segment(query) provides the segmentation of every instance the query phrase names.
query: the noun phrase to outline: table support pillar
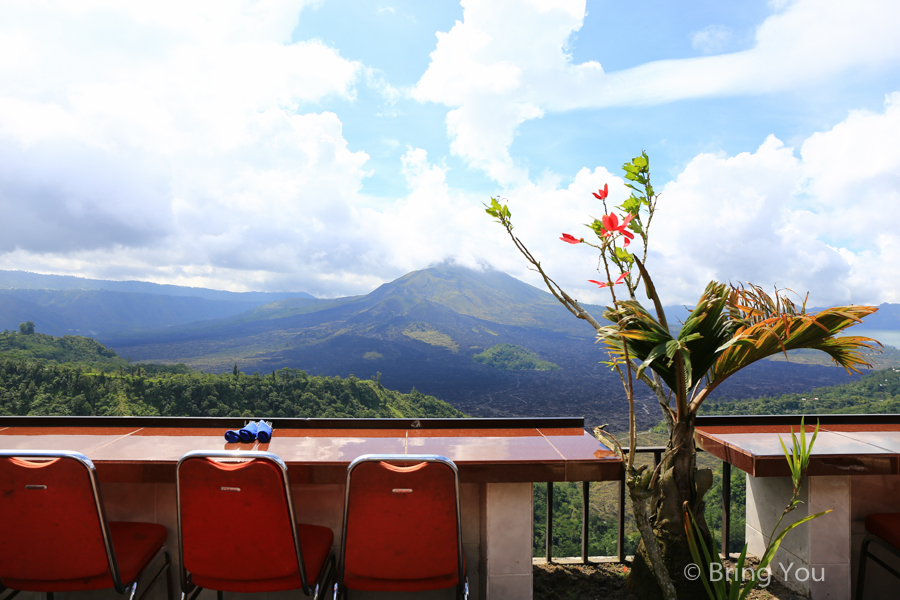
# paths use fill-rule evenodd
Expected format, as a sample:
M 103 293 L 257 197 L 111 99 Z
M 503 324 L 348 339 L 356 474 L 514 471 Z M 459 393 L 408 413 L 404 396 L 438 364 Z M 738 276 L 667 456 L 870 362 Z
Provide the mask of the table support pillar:
M 481 575 L 482 598 L 497 600 L 507 598 L 530 600 L 532 596 L 533 512 L 532 483 L 486 483 L 483 497 L 482 518 L 482 550 L 484 558 L 484 569 Z

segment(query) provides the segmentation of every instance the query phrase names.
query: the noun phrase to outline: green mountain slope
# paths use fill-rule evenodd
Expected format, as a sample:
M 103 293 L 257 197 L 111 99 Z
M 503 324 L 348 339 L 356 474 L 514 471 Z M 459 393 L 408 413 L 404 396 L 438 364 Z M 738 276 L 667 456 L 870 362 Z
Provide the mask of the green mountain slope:
M 151 415 L 174 416 L 317 417 L 459 417 L 465 415 L 442 401 L 415 391 L 405 394 L 384 388 L 378 379 L 312 377 L 300 370 L 282 369 L 267 375 L 222 374 L 216 375 L 192 371 L 184 366 L 129 365 L 112 351 L 92 339 L 75 336 L 56 338 L 40 334 L 0 334 L 0 415 Z
M 510 370 L 555 370 L 560 368 L 553 363 L 541 360 L 538 355 L 524 348 L 510 344 L 498 344 L 473 357 L 473 361 L 499 369 Z
M 856 381 L 840 385 L 816 388 L 804 393 L 783 394 L 778 396 L 739 400 L 706 402 L 701 409 L 702 414 L 779 414 L 854 413 L 900 413 L 900 369 L 888 368 L 867 373 Z
M 473 416 L 586 416 L 588 425 L 610 423 L 612 427 L 627 426 L 624 402 L 617 376 L 599 363 L 605 359 L 589 325 L 572 317 L 550 294 L 497 271 L 474 271 L 446 264 L 414 272 L 381 286 L 368 295 L 330 300 L 291 299 L 265 305 L 233 317 L 104 340 L 121 354 L 136 360 L 188 364 L 207 371 L 229 373 L 236 362 L 240 370 L 268 372 L 286 367 L 317 375 L 369 378 L 379 372 L 386 387 L 405 391 L 414 388 L 447 401 Z M 840 368 L 767 361 L 744 369 L 716 392 L 719 397 L 738 398 L 794 392 L 851 380 Z M 561 368 L 551 371 L 506 371 L 479 364 L 471 358 L 496 344 L 522 346 Z M 660 416 L 658 404 L 649 392 L 637 396 L 638 420 L 645 428 L 654 425 Z M 599 306 L 589 308 L 597 316 L 603 313 Z
M 127 362 L 110 349 L 93 339 L 80 336 L 65 336 L 60 338 L 38 333 L 28 335 L 4 332 L 0 334 L 0 358 L 27 361 L 39 360 L 51 364 L 78 363 L 108 370 L 126 366 Z

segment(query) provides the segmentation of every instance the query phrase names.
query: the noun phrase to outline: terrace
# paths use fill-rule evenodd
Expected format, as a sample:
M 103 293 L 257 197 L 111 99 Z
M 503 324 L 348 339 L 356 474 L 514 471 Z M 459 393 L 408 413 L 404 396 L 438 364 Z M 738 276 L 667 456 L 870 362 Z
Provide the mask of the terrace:
M 170 547 L 175 549 L 175 463 L 190 450 L 255 449 L 275 453 L 287 463 L 298 521 L 330 527 L 339 541 L 347 464 L 361 454 L 440 454 L 453 460 L 459 468 L 463 544 L 467 558 L 471 598 L 532 598 L 533 485 L 546 485 L 551 508 L 554 482 L 581 482 L 584 506 L 589 506 L 589 481 L 619 482 L 618 556 L 588 556 L 588 511 L 582 511 L 583 530 L 581 557 L 553 556 L 553 514 L 548 514 L 546 560 L 570 563 L 625 562 L 625 500 L 621 460 L 583 430 L 582 418 L 509 419 L 277 419 L 274 436 L 269 444 L 226 444 L 222 432 L 244 425 L 243 419 L 223 418 L 72 417 L 0 417 L 0 449 L 71 449 L 87 455 L 96 466 L 108 517 L 112 520 L 140 520 L 166 525 Z M 795 566 L 785 578 L 775 566 L 773 575 L 793 590 L 813 598 L 852 598 L 864 518 L 874 512 L 896 512 L 900 472 L 900 416 L 826 415 L 806 419 L 822 423 L 810 465 L 804 512 L 833 508 L 833 512 L 790 535 L 775 560 Z M 772 522 L 789 496 L 790 484 L 778 439 L 799 425 L 799 417 L 699 417 L 697 447 L 723 462 L 722 539 L 731 536 L 730 466 L 747 472 L 747 538 L 751 553 L 760 553 Z M 885 597 L 897 582 L 875 566 L 867 573 L 866 598 Z M 639 447 L 635 450 L 658 463 L 664 447 Z M 120 597 L 111 590 L 103 593 L 59 594 L 64 598 Z M 814 574 L 826 573 L 824 582 L 796 576 L 801 567 Z M 408 597 L 437 598 L 453 594 L 420 593 Z M 164 598 L 164 589 L 160 586 L 150 597 Z M 290 597 L 272 593 L 246 597 Z M 895 558 L 887 554 L 884 560 L 899 567 Z M 38 598 L 37 594 L 22 593 L 17 598 Z M 199 598 L 214 597 L 214 592 L 204 591 Z M 353 596 L 380 598 L 372 593 Z

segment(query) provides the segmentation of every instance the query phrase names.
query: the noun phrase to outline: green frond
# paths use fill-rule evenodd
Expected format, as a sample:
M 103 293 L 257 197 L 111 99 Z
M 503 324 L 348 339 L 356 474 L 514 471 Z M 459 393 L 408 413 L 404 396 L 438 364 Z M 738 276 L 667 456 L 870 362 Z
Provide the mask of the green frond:
M 874 351 L 882 345 L 875 340 L 864 337 L 837 337 L 841 331 L 859 322 L 864 317 L 876 311 L 877 307 L 863 306 L 846 306 L 823 310 L 815 314 L 800 313 L 779 315 L 758 320 L 753 324 L 737 332 L 734 338 L 724 345 L 711 370 L 711 382 L 719 382 L 747 365 L 772 355 L 800 348 L 810 348 L 824 351 L 839 365 L 850 371 L 857 371 L 861 367 L 871 367 L 864 357 L 864 351 Z
M 824 351 L 839 365 L 852 372 L 870 366 L 864 354 L 878 349 L 882 344 L 870 338 L 853 336 L 838 337 L 840 333 L 878 309 L 870 306 L 846 306 L 827 309 L 815 314 L 805 312 L 805 301 L 800 307 L 778 290 L 772 297 L 755 285 L 735 287 L 711 281 L 675 338 L 652 314 L 636 301 L 619 302 L 618 308 L 607 308 L 603 316 L 613 324 L 598 330 L 598 341 L 604 344 L 615 361 L 624 360 L 626 343 L 629 358 L 638 362 L 639 375 L 649 368 L 655 372 L 671 390 L 684 390 L 688 393 L 706 378 L 710 390 L 737 371 L 759 360 L 794 349 L 809 348 Z M 701 391 L 698 406 L 705 394 Z

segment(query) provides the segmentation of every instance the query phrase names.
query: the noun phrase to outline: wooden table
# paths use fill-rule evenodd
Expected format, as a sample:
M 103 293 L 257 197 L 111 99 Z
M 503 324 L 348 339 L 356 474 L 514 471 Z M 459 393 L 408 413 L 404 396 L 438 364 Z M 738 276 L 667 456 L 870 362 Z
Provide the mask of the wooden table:
M 362 454 L 440 454 L 456 462 L 460 473 L 463 534 L 472 598 L 530 598 L 532 561 L 532 482 L 618 480 L 621 476 L 621 460 L 583 430 L 583 419 L 565 418 L 516 419 L 273 419 L 274 433 L 269 444 L 226 443 L 223 432 L 243 426 L 244 419 L 215 418 L 99 417 L 0 417 L 0 449 L 63 449 L 79 451 L 95 462 L 110 520 L 158 521 L 168 527 L 171 547 L 176 539 L 174 491 L 176 461 L 186 452 L 199 449 L 265 450 L 279 455 L 287 464 L 299 521 L 331 527 L 340 540 L 344 485 L 348 463 Z
M 810 594 L 814 598 L 851 599 L 866 515 L 879 512 L 900 512 L 900 415 L 808 415 L 805 419 L 808 440 L 818 421 L 820 429 L 813 448 L 801 499 L 804 503 L 784 520 L 785 524 L 829 508 L 832 512 L 790 533 L 775 557 L 783 566 L 776 566 L 772 574 L 798 591 Z M 747 508 L 746 537 L 750 553 L 760 556 L 777 519 L 790 499 L 792 491 L 790 473 L 779 439 L 791 448 L 791 429 L 799 434 L 800 416 L 758 416 L 698 417 L 696 439 L 699 448 L 747 472 Z M 893 597 L 898 582 L 874 566 L 867 574 L 866 594 L 872 598 Z M 900 568 L 895 557 L 885 554 L 885 561 Z

